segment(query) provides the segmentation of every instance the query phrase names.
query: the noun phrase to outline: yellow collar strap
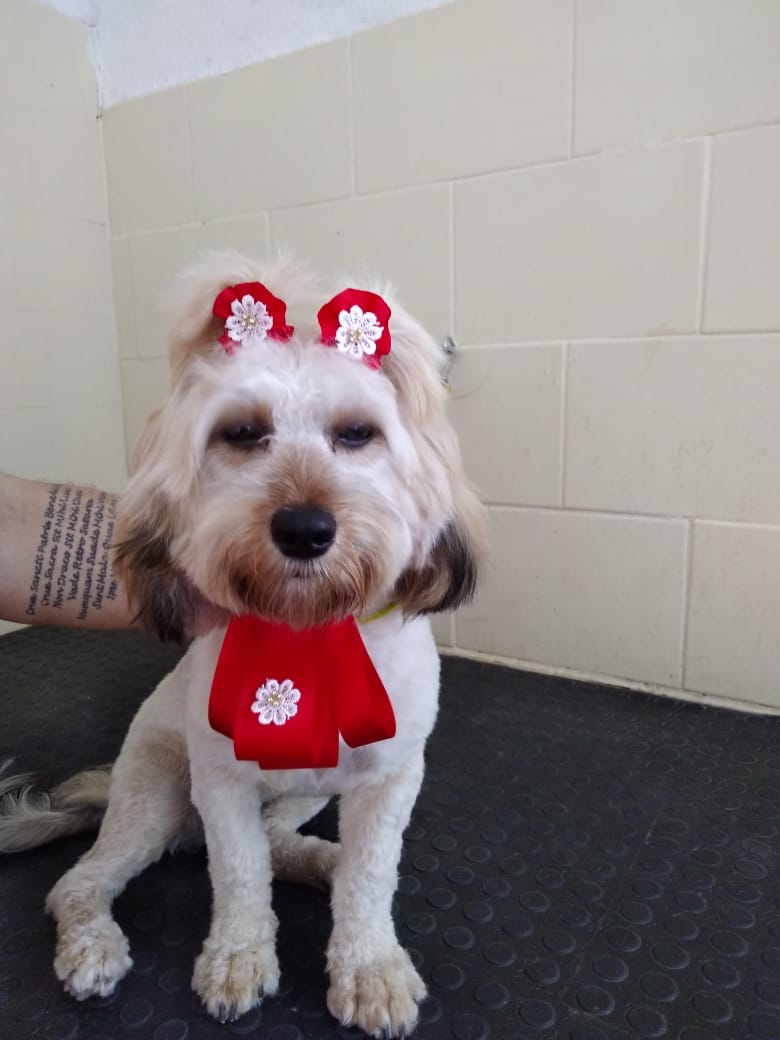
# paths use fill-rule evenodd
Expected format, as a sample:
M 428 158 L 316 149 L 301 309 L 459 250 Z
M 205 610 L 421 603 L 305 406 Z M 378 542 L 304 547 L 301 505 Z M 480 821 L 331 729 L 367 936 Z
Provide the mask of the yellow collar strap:
M 358 619 L 360 624 L 367 624 L 376 621 L 385 617 L 397 609 L 397 604 L 393 602 L 379 610 L 366 617 Z

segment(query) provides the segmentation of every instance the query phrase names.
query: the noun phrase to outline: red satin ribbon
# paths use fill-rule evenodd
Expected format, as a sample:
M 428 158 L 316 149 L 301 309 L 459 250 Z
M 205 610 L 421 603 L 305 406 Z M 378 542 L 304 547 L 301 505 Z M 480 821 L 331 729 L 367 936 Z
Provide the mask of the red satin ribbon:
M 212 683 L 209 705 L 209 722 L 216 731 L 233 739 L 236 759 L 255 761 L 265 770 L 332 767 L 338 764 L 339 733 L 350 747 L 358 747 L 395 736 L 396 726 L 392 705 L 366 649 L 354 618 L 321 627 L 298 631 L 254 617 L 244 616 L 231 620 L 223 642 Z M 252 709 L 259 689 L 269 680 L 289 680 L 300 693 L 296 713 L 281 725 L 261 723 Z

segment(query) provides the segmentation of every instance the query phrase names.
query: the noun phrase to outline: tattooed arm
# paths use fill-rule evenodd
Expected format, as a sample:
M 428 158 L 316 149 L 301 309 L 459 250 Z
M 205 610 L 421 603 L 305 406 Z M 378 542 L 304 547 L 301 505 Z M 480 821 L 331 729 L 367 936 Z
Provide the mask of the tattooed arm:
M 118 629 L 134 627 L 135 612 L 113 573 L 111 547 L 113 543 L 116 495 L 87 487 L 31 481 L 0 473 L 0 619 L 27 624 L 48 624 L 95 629 Z M 202 635 L 230 620 L 227 612 L 201 599 L 196 604 L 187 636 Z
M 116 496 L 90 488 L 34 482 L 0 474 L 0 619 L 31 624 L 53 624 L 89 628 L 124 628 L 132 626 L 132 613 L 122 589 L 113 574 L 110 548 L 113 537 Z

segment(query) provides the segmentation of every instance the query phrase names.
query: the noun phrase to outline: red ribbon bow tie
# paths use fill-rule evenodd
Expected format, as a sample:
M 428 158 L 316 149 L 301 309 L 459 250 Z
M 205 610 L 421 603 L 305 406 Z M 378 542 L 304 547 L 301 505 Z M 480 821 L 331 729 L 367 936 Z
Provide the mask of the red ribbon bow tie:
M 223 642 L 212 683 L 209 705 L 209 722 L 216 731 L 233 739 L 236 759 L 255 761 L 265 770 L 332 767 L 338 764 L 339 734 L 351 748 L 394 737 L 396 724 L 392 705 L 366 649 L 354 618 L 312 629 L 299 630 L 244 615 L 230 622 Z

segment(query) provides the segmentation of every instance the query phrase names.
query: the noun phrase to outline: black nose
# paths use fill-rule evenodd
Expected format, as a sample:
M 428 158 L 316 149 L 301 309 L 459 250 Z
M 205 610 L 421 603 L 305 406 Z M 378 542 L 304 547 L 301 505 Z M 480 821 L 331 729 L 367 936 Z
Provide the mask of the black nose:
M 321 556 L 329 549 L 335 539 L 336 529 L 336 520 L 330 512 L 320 506 L 296 506 L 280 508 L 271 518 L 271 534 L 274 542 L 284 556 L 299 559 L 309 559 Z

